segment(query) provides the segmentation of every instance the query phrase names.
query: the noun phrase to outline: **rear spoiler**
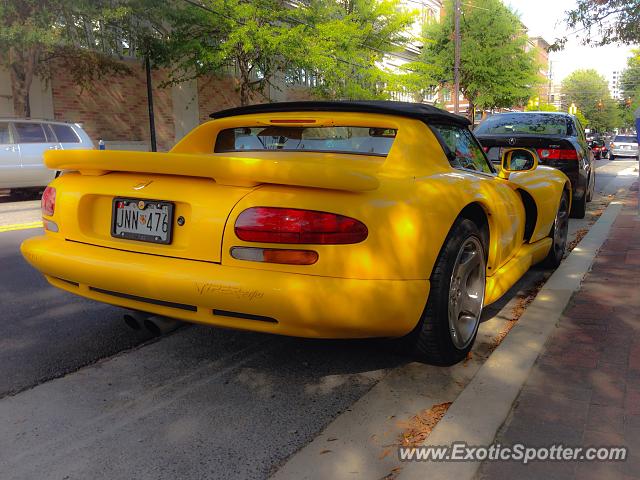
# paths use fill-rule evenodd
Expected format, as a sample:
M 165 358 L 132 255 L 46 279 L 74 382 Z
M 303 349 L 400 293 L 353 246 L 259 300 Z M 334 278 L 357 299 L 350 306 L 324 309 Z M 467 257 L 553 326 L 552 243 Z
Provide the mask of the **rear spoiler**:
M 378 178 L 370 174 L 336 165 L 310 162 L 301 158 L 294 160 L 252 158 L 204 154 L 166 153 L 128 151 L 70 150 L 46 151 L 44 157 L 46 166 L 51 169 L 79 171 L 83 175 L 101 176 L 111 172 L 124 172 L 175 175 L 210 178 L 223 185 L 242 186 L 250 187 L 266 183 L 360 192 L 376 190 L 380 184 Z

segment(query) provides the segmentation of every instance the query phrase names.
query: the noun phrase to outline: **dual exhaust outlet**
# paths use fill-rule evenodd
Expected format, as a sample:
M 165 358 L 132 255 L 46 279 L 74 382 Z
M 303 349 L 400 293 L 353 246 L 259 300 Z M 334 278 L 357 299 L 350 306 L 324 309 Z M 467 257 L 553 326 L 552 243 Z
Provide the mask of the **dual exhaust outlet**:
M 132 311 L 124 314 L 123 319 L 126 325 L 132 329 L 138 331 L 144 328 L 155 336 L 163 335 L 175 330 L 183 324 L 181 321 L 165 317 L 147 314 L 142 312 Z

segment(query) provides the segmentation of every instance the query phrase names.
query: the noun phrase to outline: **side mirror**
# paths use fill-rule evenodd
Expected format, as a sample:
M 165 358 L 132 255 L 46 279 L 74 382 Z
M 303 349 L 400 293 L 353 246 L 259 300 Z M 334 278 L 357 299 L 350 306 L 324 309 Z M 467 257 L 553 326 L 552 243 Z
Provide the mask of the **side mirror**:
M 539 162 L 539 158 L 537 154 L 534 150 L 523 148 L 507 148 L 502 151 L 501 166 L 499 174 L 500 178 L 508 179 L 512 172 L 518 172 L 531 171 L 537 168 Z

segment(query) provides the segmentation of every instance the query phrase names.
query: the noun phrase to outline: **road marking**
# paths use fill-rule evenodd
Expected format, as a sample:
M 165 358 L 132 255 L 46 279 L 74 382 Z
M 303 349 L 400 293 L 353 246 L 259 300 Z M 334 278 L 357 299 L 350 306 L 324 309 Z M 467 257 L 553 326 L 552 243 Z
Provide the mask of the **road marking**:
M 22 230 L 38 228 L 44 227 L 42 221 L 35 221 L 37 222 L 24 223 L 20 224 L 0 225 L 0 233 L 3 232 Z

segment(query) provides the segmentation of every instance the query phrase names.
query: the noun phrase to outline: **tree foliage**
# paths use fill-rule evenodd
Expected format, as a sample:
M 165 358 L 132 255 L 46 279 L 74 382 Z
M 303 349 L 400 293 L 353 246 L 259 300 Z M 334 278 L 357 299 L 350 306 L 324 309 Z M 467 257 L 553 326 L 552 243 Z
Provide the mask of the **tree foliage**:
M 567 12 L 567 23 L 570 29 L 578 28 L 584 43 L 589 44 L 604 45 L 612 43 L 620 43 L 631 44 L 640 43 L 640 0 L 577 0 L 575 8 Z
M 597 131 L 607 131 L 617 127 L 619 122 L 618 111 L 615 101 L 611 98 L 606 79 L 594 69 L 589 69 L 585 70 L 576 70 L 562 82 L 562 92 L 566 100 L 569 104 L 573 102 L 586 119 L 589 127 Z
M 553 104 L 551 104 L 543 102 L 538 105 L 535 104 L 530 101 L 525 107 L 525 111 L 538 111 L 553 112 L 557 112 L 558 108 Z
M 385 52 L 405 42 L 404 31 L 413 18 L 399 9 L 396 0 L 306 0 L 297 3 L 295 8 L 286 0 L 204 0 L 195 5 L 191 2 L 165 8 L 166 19 L 171 26 L 168 38 L 155 44 L 156 62 L 171 69 L 171 82 L 179 82 L 188 79 L 238 69 L 240 101 L 244 105 L 257 96 L 266 97 L 265 90 L 268 86 L 278 88 L 276 76 L 294 81 L 299 74 L 317 78 L 315 87 L 318 94 L 333 98 L 368 98 L 384 95 L 383 88 L 390 75 L 377 66 Z
M 624 127 L 633 127 L 635 123 L 634 113 L 640 106 L 640 49 L 633 49 L 633 55 L 627 60 L 627 68 L 622 72 L 620 84 L 620 89 L 622 93 L 622 100 L 619 105 L 622 123 Z
M 130 70 L 118 60 L 118 55 L 130 54 L 135 45 L 134 36 L 128 35 L 128 42 L 123 41 L 128 32 L 141 32 L 141 26 L 132 22 L 131 10 L 126 4 L 107 0 L 3 0 L 0 4 L 0 66 L 9 69 L 15 115 L 30 117 L 29 89 L 35 75 L 47 75 L 51 62 L 57 61 L 70 73 L 76 82 L 87 85 L 104 74 L 117 74 L 126 73 Z
M 401 9 L 397 0 L 311 0 L 302 12 L 307 22 L 316 25 L 309 41 L 310 45 L 302 67 L 308 70 L 317 71 L 322 80 L 317 89 L 322 96 L 333 98 L 357 99 L 378 97 L 385 98 L 389 87 L 397 83 L 398 75 L 379 67 L 386 52 L 392 52 L 402 49 L 407 42 L 406 31 L 413 21 L 413 15 Z
M 524 104 L 531 95 L 533 88 L 538 81 L 536 74 L 537 68 L 532 52 L 525 52 L 527 38 L 519 18 L 499 0 L 477 0 L 472 4 L 463 2 L 460 26 L 461 36 L 460 87 L 465 97 L 470 101 L 470 116 L 474 108 L 491 109 Z M 434 76 L 441 85 L 451 85 L 454 77 L 454 22 L 452 1 L 448 1 L 445 6 L 445 16 L 441 23 L 430 25 L 425 30 L 425 45 L 423 49 L 422 62 L 435 68 Z

